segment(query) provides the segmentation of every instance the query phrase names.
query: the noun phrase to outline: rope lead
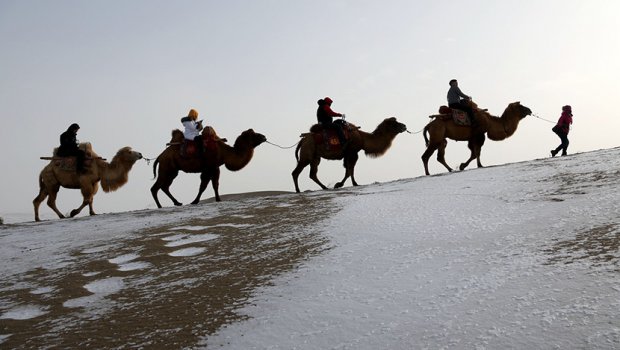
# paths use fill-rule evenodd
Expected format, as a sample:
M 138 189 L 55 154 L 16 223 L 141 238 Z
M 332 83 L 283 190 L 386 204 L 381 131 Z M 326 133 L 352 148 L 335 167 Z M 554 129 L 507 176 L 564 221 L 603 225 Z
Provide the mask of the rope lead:
M 299 141 L 293 145 L 288 147 L 284 147 L 270 142 L 268 141 L 264 141 L 267 143 L 282 149 L 289 149 L 295 147 L 299 142 Z

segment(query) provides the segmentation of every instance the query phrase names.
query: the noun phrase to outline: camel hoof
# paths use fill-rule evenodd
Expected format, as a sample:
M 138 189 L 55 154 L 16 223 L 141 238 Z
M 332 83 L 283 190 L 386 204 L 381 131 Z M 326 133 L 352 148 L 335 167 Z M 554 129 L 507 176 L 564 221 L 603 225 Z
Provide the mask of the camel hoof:
M 76 209 L 72 210 L 70 213 L 70 217 L 74 217 L 75 216 L 80 212 Z
M 182 206 L 182 203 L 178 202 L 175 202 L 174 205 L 177 206 Z
M 459 167 L 459 170 L 463 171 L 466 167 L 466 165 L 465 164 L 461 164 Z
M 335 189 L 343 187 L 343 183 L 336 183 L 336 185 L 334 187 Z
M 193 201 L 189 204 L 195 205 L 199 203 L 199 201 L 195 200 Z

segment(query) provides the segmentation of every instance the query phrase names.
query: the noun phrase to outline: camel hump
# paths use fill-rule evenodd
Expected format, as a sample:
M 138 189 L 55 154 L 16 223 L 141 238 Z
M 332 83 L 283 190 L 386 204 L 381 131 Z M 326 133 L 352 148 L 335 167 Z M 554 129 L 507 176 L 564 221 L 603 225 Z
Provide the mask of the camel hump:
M 310 127 L 310 133 L 321 133 L 324 129 L 325 128 L 321 125 L 319 124 L 315 124 Z
M 78 146 L 80 150 L 84 151 L 86 159 L 87 158 L 99 158 L 99 156 L 94 151 L 90 142 L 82 142 L 84 143 L 80 143 Z
M 182 143 L 184 140 L 184 136 L 182 131 L 178 129 L 173 129 L 171 135 L 171 139 L 170 143 Z

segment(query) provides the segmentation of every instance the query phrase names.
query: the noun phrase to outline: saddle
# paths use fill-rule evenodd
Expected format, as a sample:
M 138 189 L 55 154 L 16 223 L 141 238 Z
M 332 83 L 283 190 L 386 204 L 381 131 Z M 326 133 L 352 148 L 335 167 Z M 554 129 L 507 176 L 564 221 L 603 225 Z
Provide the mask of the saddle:
M 52 162 L 53 166 L 58 168 L 61 170 L 71 172 L 77 172 L 77 156 L 57 156 L 58 148 L 57 146 L 53 151 L 53 157 L 51 157 Z M 99 158 L 97 154 L 93 151 L 90 143 L 86 142 L 78 144 L 78 148 L 84 152 L 85 156 L 83 164 L 84 169 L 88 169 L 91 165 L 94 159 Z
M 320 124 L 315 124 L 309 129 L 313 136 L 316 144 L 322 144 L 325 149 L 329 151 L 335 151 L 340 150 L 342 146 L 340 140 L 336 131 L 334 127 L 342 127 L 343 132 L 345 141 L 350 141 L 350 134 L 352 130 L 352 124 L 343 122 L 338 126 L 330 127 L 326 127 Z
M 448 107 L 448 106 L 443 105 L 438 109 L 442 119 L 445 120 L 452 118 L 452 119 L 456 125 L 467 126 L 471 126 L 471 121 L 469 115 L 465 111 Z
M 222 141 L 226 142 L 226 139 L 220 138 L 217 135 L 215 131 L 211 126 L 206 126 L 202 134 L 202 148 L 205 154 L 215 154 L 217 147 L 217 142 Z M 183 143 L 180 149 L 181 156 L 185 158 L 190 158 L 194 157 L 198 155 L 198 146 L 194 140 L 190 140 L 184 139 Z

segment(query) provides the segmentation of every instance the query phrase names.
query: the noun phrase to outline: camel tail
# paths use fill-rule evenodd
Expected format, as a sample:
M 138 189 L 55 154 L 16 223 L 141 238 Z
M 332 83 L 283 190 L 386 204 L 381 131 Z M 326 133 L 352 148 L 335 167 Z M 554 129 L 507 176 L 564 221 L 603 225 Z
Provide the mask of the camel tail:
M 153 172 L 154 176 L 153 180 L 155 180 L 157 177 L 157 166 L 159 161 L 159 157 L 158 156 L 155 160 L 154 164 L 153 165 Z
M 302 145 L 304 139 L 302 138 L 298 143 L 296 149 L 295 148 L 295 153 L 296 161 L 299 161 L 299 152 Z
M 428 147 L 429 143 L 429 140 L 427 135 L 429 127 L 430 124 L 428 124 L 424 127 L 423 132 L 423 134 L 425 141 L 426 146 Z

